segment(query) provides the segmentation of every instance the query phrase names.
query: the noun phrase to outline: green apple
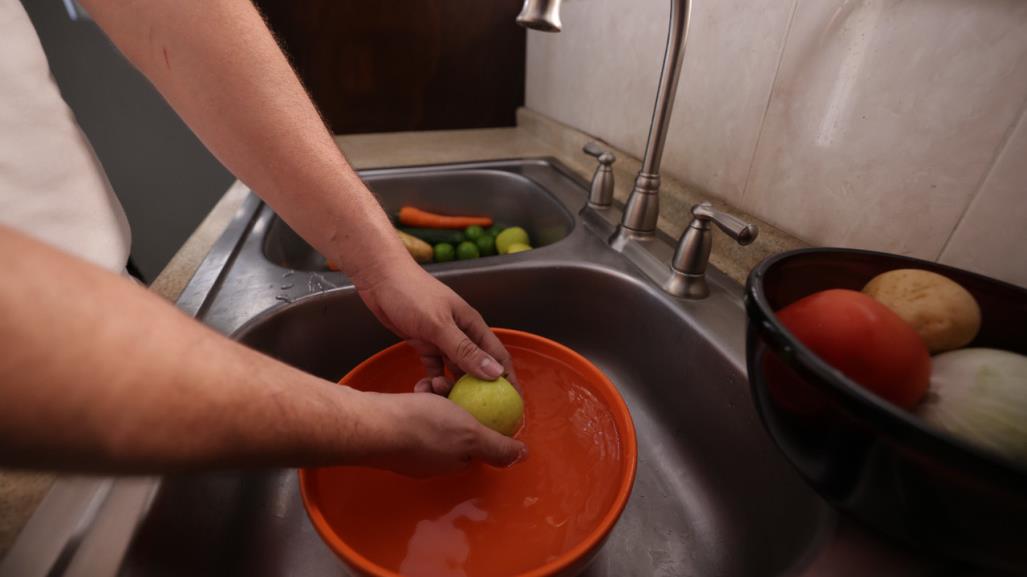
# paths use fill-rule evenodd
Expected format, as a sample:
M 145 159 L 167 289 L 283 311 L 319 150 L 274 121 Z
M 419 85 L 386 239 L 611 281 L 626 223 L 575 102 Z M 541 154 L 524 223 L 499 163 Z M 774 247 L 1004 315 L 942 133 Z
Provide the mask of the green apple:
M 466 410 L 485 426 L 507 436 L 512 436 L 518 431 L 523 419 L 523 401 L 518 391 L 503 376 L 494 381 L 481 380 L 469 374 L 465 374 L 454 385 L 449 395 L 449 399 Z
M 530 240 L 526 231 L 520 227 L 513 227 L 503 230 L 496 238 L 495 246 L 499 254 L 507 254 L 510 246 L 514 244 L 521 244 L 530 245 Z
M 507 254 L 515 254 L 521 252 L 532 250 L 532 247 L 526 244 L 520 243 L 514 243 L 509 246 L 507 250 Z

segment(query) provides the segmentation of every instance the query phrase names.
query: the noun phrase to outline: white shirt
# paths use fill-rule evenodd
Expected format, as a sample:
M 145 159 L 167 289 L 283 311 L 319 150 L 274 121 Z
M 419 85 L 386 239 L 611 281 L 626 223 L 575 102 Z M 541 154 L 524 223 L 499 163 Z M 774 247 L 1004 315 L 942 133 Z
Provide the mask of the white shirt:
M 0 0 L 0 223 L 17 229 L 114 272 L 123 271 L 128 259 L 131 241 L 128 222 L 99 162 L 52 78 L 46 58 L 34 29 L 19 0 Z

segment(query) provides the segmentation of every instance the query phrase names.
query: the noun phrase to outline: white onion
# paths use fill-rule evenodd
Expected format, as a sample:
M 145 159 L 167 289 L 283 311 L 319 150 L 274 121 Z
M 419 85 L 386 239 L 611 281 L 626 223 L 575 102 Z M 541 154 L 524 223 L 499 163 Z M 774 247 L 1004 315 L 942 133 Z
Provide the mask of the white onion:
M 932 374 L 930 392 L 918 411 L 920 416 L 940 429 L 1021 462 L 1027 463 L 1027 356 L 1000 350 L 977 348 L 957 350 L 938 355 L 932 359 Z

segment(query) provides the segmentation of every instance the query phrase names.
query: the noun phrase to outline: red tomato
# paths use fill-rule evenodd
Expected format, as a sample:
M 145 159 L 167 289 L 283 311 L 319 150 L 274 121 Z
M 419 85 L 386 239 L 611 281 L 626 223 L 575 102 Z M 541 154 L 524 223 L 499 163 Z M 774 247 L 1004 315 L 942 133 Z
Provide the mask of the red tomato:
M 777 313 L 779 320 L 805 345 L 829 364 L 862 386 L 902 408 L 911 409 L 919 403 L 927 391 L 930 377 L 930 356 L 922 340 L 913 328 L 887 307 L 865 294 L 851 290 L 831 289 L 810 295 L 786 307 Z

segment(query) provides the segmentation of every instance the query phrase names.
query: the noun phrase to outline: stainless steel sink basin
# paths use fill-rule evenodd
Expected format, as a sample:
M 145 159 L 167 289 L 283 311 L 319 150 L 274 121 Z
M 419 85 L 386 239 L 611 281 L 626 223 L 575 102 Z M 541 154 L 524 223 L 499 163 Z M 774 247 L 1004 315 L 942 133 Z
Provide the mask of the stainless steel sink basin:
M 654 289 L 618 269 L 550 263 L 526 264 L 510 269 L 456 272 L 444 280 L 477 307 L 491 324 L 534 332 L 557 340 L 581 352 L 605 371 L 624 395 L 636 423 L 639 442 L 639 468 L 633 496 L 612 537 L 587 575 L 777 575 L 797 562 L 814 544 L 823 519 L 821 503 L 797 479 L 764 435 L 753 409 L 743 368 L 703 335 L 689 314 Z M 290 471 L 168 479 L 128 558 L 125 575 L 149 575 L 152 567 L 173 568 L 176 575 L 314 575 L 339 573 L 339 562 L 314 533 L 302 509 L 295 474 Z M 326 379 L 336 380 L 356 364 L 396 339 L 378 325 L 351 289 L 308 298 L 259 317 L 237 335 L 242 342 Z
M 535 332 L 568 345 L 589 358 L 610 376 L 628 403 L 638 431 L 639 471 L 628 507 L 587 576 L 772 576 L 798 573 L 831 533 L 835 517 L 787 464 L 761 428 L 746 380 L 741 287 L 714 270 L 708 271 L 713 294 L 704 301 L 680 301 L 664 293 L 650 278 L 664 270 L 673 246 L 662 239 L 620 254 L 606 244 L 620 215 L 615 211 L 583 210 L 587 185 L 552 160 L 540 159 L 373 171 L 365 175 L 387 203 L 413 201 L 429 209 L 452 210 L 442 198 L 461 199 L 460 209 L 494 211 L 481 203 L 505 202 L 501 212 L 536 227 L 537 235 L 555 241 L 528 253 L 433 265 L 430 270 L 480 310 L 490 324 Z M 372 318 L 343 274 L 327 272 L 255 196 L 243 208 L 182 295 L 179 307 L 248 345 L 326 379 L 336 380 L 361 360 L 397 340 Z M 167 477 L 161 480 L 150 507 L 140 513 L 116 566 L 122 576 L 185 575 L 345 575 L 345 569 L 315 533 L 301 505 L 294 471 L 278 470 Z M 95 542 L 118 552 L 99 522 L 79 519 L 80 529 L 54 562 L 75 563 Z M 40 575 L 62 575 L 50 567 Z
M 488 215 L 504 226 L 520 226 L 526 229 L 535 246 L 549 245 L 567 236 L 574 224 L 573 216 L 553 196 L 534 181 L 516 172 L 490 169 L 470 169 L 458 171 L 442 171 L 430 168 L 416 168 L 403 171 L 369 171 L 361 176 L 378 198 L 387 213 L 395 215 L 404 204 L 443 214 Z M 281 266 L 301 270 L 327 270 L 325 259 L 279 218 L 275 217 L 270 224 L 263 246 L 265 257 Z

